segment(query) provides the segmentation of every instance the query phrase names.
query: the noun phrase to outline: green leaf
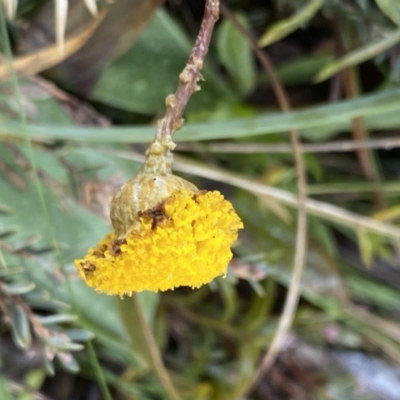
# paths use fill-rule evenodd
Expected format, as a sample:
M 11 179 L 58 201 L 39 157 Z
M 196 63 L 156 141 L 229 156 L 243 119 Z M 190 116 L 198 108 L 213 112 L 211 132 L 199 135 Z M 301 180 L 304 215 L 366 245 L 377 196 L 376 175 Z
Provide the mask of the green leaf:
M 62 295 L 65 300 L 70 302 L 75 301 L 80 307 L 81 316 L 80 321 L 81 326 L 94 334 L 97 341 L 104 345 L 108 349 L 109 355 L 113 360 L 122 361 L 132 366 L 137 367 L 141 365 L 138 354 L 132 354 L 128 336 L 120 319 L 118 308 L 119 300 L 111 296 L 107 296 L 98 293 L 81 281 L 72 282 L 73 298 L 72 300 L 71 295 L 65 284 L 62 289 Z
M 325 66 L 317 75 L 314 80 L 316 82 L 321 82 L 345 68 L 357 65 L 378 55 L 400 42 L 400 29 L 386 34 L 383 38 L 368 44 L 350 52 L 338 60 L 332 62 Z
M 120 108 L 145 114 L 157 114 L 164 110 L 166 96 L 175 91 L 178 81 L 178 77 L 185 65 L 191 50 L 192 44 L 180 28 L 164 10 L 158 10 L 152 20 L 140 36 L 134 46 L 104 70 L 91 95 L 92 99 Z M 208 67 L 206 62 L 203 72 L 206 82 L 202 83 L 202 90 L 194 96 L 189 105 L 190 108 L 203 107 L 211 108 L 218 99 L 225 98 L 229 93 L 219 76 Z
M 334 256 L 336 253 L 335 241 L 333 237 L 332 233 L 329 227 L 325 223 L 318 219 L 313 217 L 309 217 L 308 221 L 309 225 L 309 232 L 313 232 L 313 236 L 318 243 L 322 245 L 324 249 L 330 256 Z
M 77 319 L 78 318 L 74 315 L 68 314 L 57 314 L 53 315 L 41 317 L 38 317 L 39 322 L 43 325 L 47 325 L 63 323 L 68 322 L 76 321 Z
M 240 33 L 229 20 L 225 19 L 222 22 L 217 35 L 217 42 L 218 54 L 221 62 L 228 72 L 235 83 L 241 95 L 247 95 L 254 89 L 256 82 L 256 72 L 252 49 L 251 48 L 248 42 L 241 32 Z M 246 29 L 248 29 L 248 25 L 247 21 L 243 15 L 239 14 L 238 13 L 237 18 Z
M 314 77 L 323 66 L 335 59 L 331 53 L 323 54 L 308 55 L 303 57 L 301 57 L 289 62 L 283 62 L 276 68 L 276 72 L 279 78 L 284 85 L 298 85 L 311 82 Z M 263 73 L 261 78 L 261 82 L 270 84 L 271 82 L 270 78 Z
M 33 393 L 33 391 L 40 391 L 43 384 L 46 379 L 46 375 L 42 368 L 32 369 L 27 372 L 24 378 L 24 383 L 25 387 L 21 394 L 19 395 L 18 400 L 38 400 Z
M 25 311 L 22 306 L 13 302 L 10 304 L 10 308 L 11 326 L 13 339 L 16 345 L 22 349 L 26 349 L 30 347 L 32 340 L 29 321 L 28 317 Z
M 3 375 L 0 375 L 0 398 L 4 400 L 13 400 L 13 398 L 10 392 L 10 390 L 8 382 Z
M 26 294 L 25 298 L 30 305 L 40 308 L 42 310 L 47 310 L 52 311 L 56 310 L 71 311 L 71 305 L 51 297 L 53 296 L 46 290 L 37 291 Z
M 224 314 L 220 317 L 221 321 L 227 323 L 232 321 L 237 311 L 237 304 L 238 302 L 237 293 L 233 285 L 228 282 L 229 281 L 223 280 L 216 280 L 222 301 L 224 302 Z
M 50 359 L 46 357 L 44 359 L 44 366 L 47 374 L 51 376 L 53 376 L 55 375 L 55 371 L 52 357 L 51 359 Z
M 0 215 L 0 232 L 3 228 L 15 227 L 17 231 L 8 241 L 17 244 L 25 242 L 27 238 L 36 237 L 36 242 L 29 245 L 33 249 L 39 250 L 43 248 L 54 249 L 55 242 L 65 244 L 62 246 L 56 245 L 61 259 L 68 262 L 80 256 L 108 231 L 108 224 L 84 209 L 64 193 L 62 193 L 62 199 L 46 185 L 39 181 L 26 180 L 24 189 L 20 189 L 14 186 L 4 175 L 0 175 L 0 182 L 1 202 L 13 210 L 10 215 Z M 23 172 L 5 146 L 0 146 L 0 158 L 5 162 L 18 174 L 22 176 Z M 54 169 L 53 164 L 46 162 L 52 153 L 48 152 L 47 157 L 41 157 L 37 159 L 40 167 L 43 166 L 43 171 L 47 171 L 50 166 Z M 45 272 L 36 270 L 33 278 L 39 278 Z M 41 194 L 37 191 L 41 187 Z
M 5 284 L 4 283 L 3 289 L 4 287 L 4 291 L 10 295 L 18 295 L 25 294 L 30 292 L 35 289 L 35 284 L 31 282 L 17 282 L 19 283 Z
M 27 117 L 30 122 L 37 121 L 44 123 L 66 125 L 70 125 L 73 121 L 71 117 L 66 110 L 62 103 L 56 100 L 51 92 L 25 78 L 21 78 L 18 82 L 21 90 L 22 101 Z M 0 103 L 3 103 L 1 108 L 3 113 L 12 117 L 19 114 L 19 101 L 15 93 L 10 93 L 10 89 L 8 87 L 10 81 L 0 84 Z
M 68 372 L 72 373 L 76 373 L 80 371 L 79 365 L 76 360 L 71 353 L 65 352 L 57 352 L 56 356 L 62 367 Z
M 393 21 L 396 25 L 400 27 L 400 2 L 397 0 L 375 0 L 378 6 L 384 14 Z
M 72 341 L 85 342 L 92 340 L 96 336 L 94 336 L 93 332 L 87 330 L 79 329 L 70 329 L 64 331 Z
M 46 343 L 52 347 L 53 347 L 58 350 L 65 351 L 80 351 L 84 349 L 84 346 L 80 344 L 71 342 L 71 341 L 68 336 L 63 333 L 63 334 L 54 335 L 49 337 L 50 338 L 46 338 Z
M 370 267 L 372 263 L 373 259 L 374 251 L 374 247 L 373 243 L 371 239 L 370 233 L 364 230 L 359 229 L 357 232 L 358 241 L 361 257 L 365 265 L 366 266 Z
M 259 46 L 263 47 L 275 42 L 285 37 L 296 30 L 303 25 L 313 17 L 324 4 L 324 0 L 311 0 L 308 4 L 303 7 L 299 12 L 292 16 L 284 20 L 278 22 L 272 25 L 261 37 L 258 42 Z
M 400 300 L 397 290 L 374 280 L 362 274 L 357 272 L 352 269 L 351 271 L 346 273 L 345 286 L 350 290 L 352 298 L 356 298 L 360 301 L 370 304 L 374 304 L 374 306 L 379 307 L 390 312 L 395 312 L 400 306 Z

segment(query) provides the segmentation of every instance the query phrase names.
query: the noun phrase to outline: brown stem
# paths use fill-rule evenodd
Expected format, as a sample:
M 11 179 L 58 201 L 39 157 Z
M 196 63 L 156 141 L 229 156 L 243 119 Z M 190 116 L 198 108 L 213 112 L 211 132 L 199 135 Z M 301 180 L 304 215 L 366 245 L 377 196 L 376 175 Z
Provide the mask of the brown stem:
M 189 99 L 192 94 L 200 89 L 197 83 L 202 79 L 200 72 L 202 68 L 204 60 L 208 50 L 214 26 L 219 17 L 219 0 L 206 0 L 205 10 L 203 19 L 197 39 L 189 58 L 188 62 L 179 77 L 179 83 L 175 93 L 166 97 L 166 105 L 167 109 L 164 117 L 159 121 L 158 130 L 156 137 L 156 141 L 169 140 L 175 131 L 179 130 L 183 124 L 183 112 Z

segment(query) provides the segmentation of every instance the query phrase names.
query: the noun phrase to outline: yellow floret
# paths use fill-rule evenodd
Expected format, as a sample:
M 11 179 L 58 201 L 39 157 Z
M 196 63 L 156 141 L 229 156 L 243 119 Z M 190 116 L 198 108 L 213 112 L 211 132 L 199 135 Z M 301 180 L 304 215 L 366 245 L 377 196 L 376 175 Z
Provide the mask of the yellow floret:
M 87 284 L 98 291 L 122 296 L 138 290 L 163 291 L 180 286 L 198 287 L 209 282 L 218 276 L 225 275 L 228 264 L 232 256 L 230 246 L 237 238 L 238 230 L 244 226 L 230 203 L 217 191 L 210 192 L 200 191 L 195 193 L 182 190 L 171 195 L 154 208 L 139 214 L 139 227 L 129 233 L 125 239 L 116 239 L 114 233 L 109 233 L 95 248 L 90 249 L 84 260 L 76 260 L 75 264 L 81 276 Z

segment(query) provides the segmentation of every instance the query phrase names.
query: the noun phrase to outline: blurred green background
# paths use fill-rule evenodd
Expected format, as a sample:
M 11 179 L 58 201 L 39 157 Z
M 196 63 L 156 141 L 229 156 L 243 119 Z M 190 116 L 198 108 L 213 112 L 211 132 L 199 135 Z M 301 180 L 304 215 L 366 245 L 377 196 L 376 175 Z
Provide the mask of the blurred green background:
M 294 108 L 288 113 L 280 112 L 270 80 L 245 38 L 223 15 L 217 24 L 203 72 L 202 90 L 192 97 L 185 113 L 186 126 L 178 133 L 175 169 L 202 189 L 218 189 L 233 202 L 244 223 L 227 276 L 197 290 L 182 288 L 166 293 L 143 293 L 123 300 L 99 294 L 82 284 L 72 263 L 109 231 L 108 206 L 114 192 L 138 170 L 147 144 L 154 138 L 157 119 L 163 115 L 165 97 L 174 91 L 198 31 L 205 4 L 196 0 L 120 0 L 97 3 L 100 13 L 91 16 L 94 1 L 4 0 L 1 13 L 0 98 L 0 399 L 113 399 L 158 400 L 171 398 L 160 381 L 154 349 L 149 344 L 149 324 L 168 373 L 181 398 L 205 400 L 274 399 L 315 400 L 398 399 L 400 352 L 400 181 L 400 7 L 397 0 L 228 0 L 224 3 L 269 56 Z M 308 180 L 308 254 L 301 284 L 301 297 L 290 334 L 285 336 L 277 362 L 251 387 L 252 378 L 275 333 L 292 275 L 296 229 L 296 174 L 288 130 L 297 129 L 302 140 Z M 59 14 L 68 5 L 63 53 L 59 51 L 63 30 Z

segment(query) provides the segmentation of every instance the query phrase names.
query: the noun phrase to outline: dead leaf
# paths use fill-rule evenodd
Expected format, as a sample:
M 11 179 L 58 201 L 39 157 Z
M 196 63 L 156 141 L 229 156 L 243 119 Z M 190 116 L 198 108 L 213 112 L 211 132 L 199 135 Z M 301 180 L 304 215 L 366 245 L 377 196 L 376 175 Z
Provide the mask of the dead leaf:
M 66 40 L 63 51 L 61 52 L 58 44 L 51 45 L 32 53 L 15 58 L 13 64 L 15 71 L 19 74 L 27 76 L 33 75 L 50 68 L 67 58 L 81 48 L 91 36 L 107 13 L 104 11 L 99 13 L 92 23 L 78 35 Z M 0 63 L 0 81 L 4 81 L 10 78 L 10 68 L 8 63 Z

